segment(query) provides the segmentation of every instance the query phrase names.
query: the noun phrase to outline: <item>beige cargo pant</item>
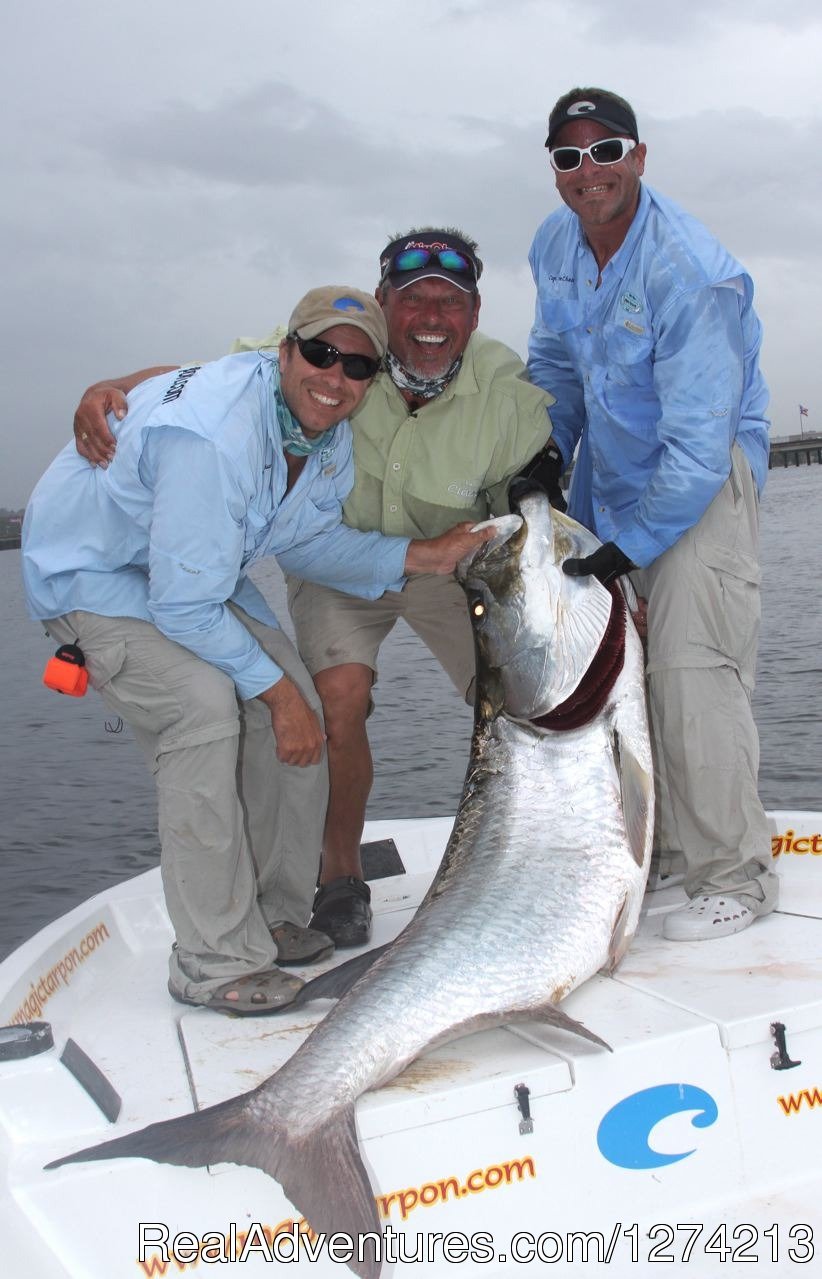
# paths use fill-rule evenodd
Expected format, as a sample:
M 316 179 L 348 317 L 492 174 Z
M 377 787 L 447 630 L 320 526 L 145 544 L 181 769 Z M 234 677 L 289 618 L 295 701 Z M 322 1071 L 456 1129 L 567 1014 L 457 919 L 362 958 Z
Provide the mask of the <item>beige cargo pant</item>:
M 279 763 L 269 710 L 257 699 L 239 700 L 231 678 L 164 636 L 149 622 L 131 618 L 113 618 L 77 611 L 44 623 L 58 643 L 77 642 L 85 655 L 91 681 L 108 707 L 131 726 L 157 785 L 162 882 L 176 941 L 170 960 L 170 985 L 187 998 L 204 996 L 229 980 L 274 967 L 277 953 L 268 926 L 284 919 L 302 925 L 308 922 L 318 870 L 328 790 L 326 761 L 304 769 Z M 233 608 L 238 618 L 293 681 L 322 720 L 321 704 L 312 682 L 288 637 Z
M 648 600 L 647 678 L 657 798 L 656 846 L 663 858 L 681 852 L 685 867 L 685 889 L 689 896 L 728 893 L 742 899 L 756 914 L 768 914 L 776 905 L 778 881 L 771 867 L 770 830 L 758 793 L 759 739 L 751 708 L 760 617 L 758 542 L 758 498 L 749 465 L 740 447 L 733 447 L 731 476 L 698 523 L 648 568 L 630 574 L 637 592 Z

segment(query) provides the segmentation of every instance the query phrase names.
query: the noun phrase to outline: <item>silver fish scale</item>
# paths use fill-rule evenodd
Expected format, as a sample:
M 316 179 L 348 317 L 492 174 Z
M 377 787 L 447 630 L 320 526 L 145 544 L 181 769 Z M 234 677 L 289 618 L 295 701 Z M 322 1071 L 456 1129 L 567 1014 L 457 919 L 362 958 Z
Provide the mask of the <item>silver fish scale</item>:
M 544 493 L 518 496 L 519 512 L 496 521 L 492 539 L 459 567 L 477 639 L 478 711 L 468 774 L 451 838 L 433 884 L 409 926 L 337 1003 L 280 1070 L 251 1093 L 70 1155 L 68 1161 L 138 1155 L 190 1166 L 227 1160 L 262 1168 L 280 1181 L 287 1196 L 319 1232 L 341 1230 L 355 1235 L 379 1229 L 371 1183 L 357 1148 L 353 1108 L 359 1095 L 388 1081 L 428 1048 L 477 1029 L 531 1017 L 560 1022 L 554 1006 L 600 968 L 619 959 L 637 924 L 649 859 L 653 818 L 652 771 L 644 699 L 643 656 L 635 629 L 627 622 L 623 666 L 606 702 L 585 726 L 566 732 L 536 731 L 520 718 L 542 718 L 575 696 L 575 707 L 594 704 L 601 657 L 613 651 L 612 597 L 595 579 L 570 578 L 559 570 L 563 559 L 595 550 L 596 540 L 580 526 L 551 510 Z M 362 1279 L 377 1279 L 381 1265 L 374 1259 L 349 1263 Z
M 653 807 L 641 644 L 629 619 L 626 627 L 624 664 L 607 703 L 588 725 L 566 732 L 542 732 L 495 712 L 477 720 L 464 792 L 443 863 L 415 917 L 387 953 L 379 958 L 264 1089 L 271 1103 L 288 1108 L 289 1126 L 305 1132 L 396 1075 L 425 1049 L 475 1029 L 526 1016 L 554 1003 L 618 956 L 637 925 L 650 852 Z M 480 623 L 501 628 L 484 634 L 499 665 L 492 686 L 499 689 L 508 640 L 520 688 L 531 679 L 536 705 L 549 672 L 558 699 L 569 694 L 596 652 L 611 607 L 603 590 L 593 579 L 570 580 L 555 569 L 565 556 L 589 552 L 597 543 L 586 530 L 550 510 L 543 496 L 523 505 L 527 536 L 511 535 L 524 521 L 508 516 L 497 522 L 501 534 L 488 551 L 460 568 L 460 576 L 495 584 L 494 605 Z M 523 664 L 521 644 L 526 633 L 546 639 Z M 488 678 L 479 646 L 478 686 L 483 699 Z M 633 817 L 633 849 L 623 806 L 626 789 Z
M 474 786 L 463 802 L 449 846 L 453 856 L 439 892 L 428 898 L 400 938 L 329 1014 L 277 1076 L 277 1092 L 287 1100 L 292 1116 L 320 1123 L 328 1113 L 328 1099 L 341 1107 L 394 1076 L 428 1047 L 487 1024 L 498 1024 L 517 1010 L 537 1009 L 548 1000 L 554 1003 L 606 964 L 615 920 L 622 901 L 641 898 L 645 875 L 631 853 L 626 836 L 610 726 L 606 718 L 586 729 L 540 735 L 499 717 L 474 744 Z

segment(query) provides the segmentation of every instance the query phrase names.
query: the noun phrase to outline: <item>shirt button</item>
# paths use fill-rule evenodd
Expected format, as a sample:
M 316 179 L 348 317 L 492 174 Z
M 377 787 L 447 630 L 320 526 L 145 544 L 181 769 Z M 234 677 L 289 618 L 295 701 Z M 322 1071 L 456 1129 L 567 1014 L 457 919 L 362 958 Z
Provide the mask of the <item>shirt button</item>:
M 399 507 L 395 504 L 391 504 L 389 507 L 389 511 L 392 513 L 396 513 Z
M 401 468 L 401 464 L 400 464 L 396 462 L 392 464 L 392 469 L 395 471 L 399 471 Z

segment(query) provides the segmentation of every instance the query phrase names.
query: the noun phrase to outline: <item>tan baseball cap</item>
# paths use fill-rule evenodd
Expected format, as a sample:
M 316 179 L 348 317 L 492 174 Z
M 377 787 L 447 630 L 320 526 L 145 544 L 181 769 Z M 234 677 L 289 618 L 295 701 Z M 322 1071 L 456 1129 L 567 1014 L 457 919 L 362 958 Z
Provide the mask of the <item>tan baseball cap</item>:
M 350 286 L 326 286 L 310 290 L 298 303 L 291 315 L 288 328 L 289 333 L 296 333 L 302 338 L 312 338 L 335 326 L 348 325 L 358 328 L 370 338 L 379 357 L 384 357 L 388 343 L 386 322 L 381 308 L 374 297 Z

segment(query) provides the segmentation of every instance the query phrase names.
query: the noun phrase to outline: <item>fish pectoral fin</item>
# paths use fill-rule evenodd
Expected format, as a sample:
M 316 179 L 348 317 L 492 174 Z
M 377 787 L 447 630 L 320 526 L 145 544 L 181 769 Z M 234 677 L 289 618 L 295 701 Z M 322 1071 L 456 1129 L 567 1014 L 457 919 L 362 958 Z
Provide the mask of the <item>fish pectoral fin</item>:
M 615 733 L 615 753 L 617 759 L 623 812 L 628 842 L 633 858 L 640 869 L 648 869 L 653 819 L 653 780 L 637 759 L 624 738 Z
M 279 1181 L 288 1199 L 318 1233 L 344 1232 L 355 1239 L 355 1253 L 348 1265 L 362 1279 L 378 1279 L 381 1267 L 370 1241 L 365 1241 L 362 1265 L 358 1259 L 358 1236 L 380 1230 L 373 1189 L 358 1149 L 353 1103 L 324 1117 L 317 1127 L 302 1135 L 291 1134 L 287 1113 L 275 1118 L 263 1087 L 201 1111 L 147 1126 L 141 1130 L 53 1161 L 45 1167 L 52 1169 L 72 1163 L 134 1157 L 185 1167 L 200 1167 L 226 1162 L 261 1169 Z
M 394 942 L 390 942 L 356 956 L 306 982 L 295 998 L 286 1008 L 290 1012 L 314 1000 L 323 999 L 335 1000 L 341 998 L 371 966 Z

